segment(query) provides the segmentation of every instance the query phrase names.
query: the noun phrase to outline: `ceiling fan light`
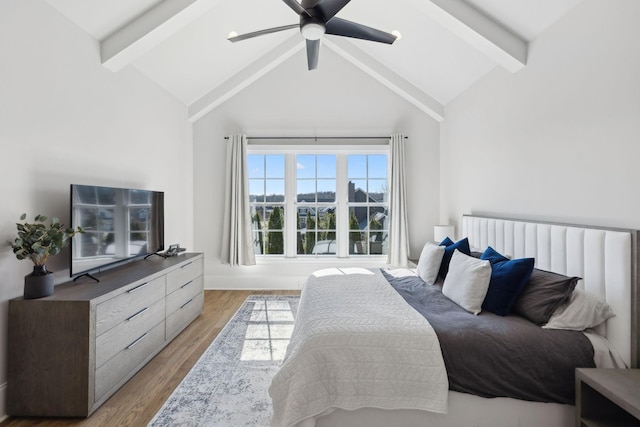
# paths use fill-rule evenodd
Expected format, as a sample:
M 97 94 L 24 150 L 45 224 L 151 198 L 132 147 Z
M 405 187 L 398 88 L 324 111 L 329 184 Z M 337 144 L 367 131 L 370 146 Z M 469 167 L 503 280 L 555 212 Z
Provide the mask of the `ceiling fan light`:
M 231 31 L 228 35 L 228 37 L 226 38 L 230 39 L 238 36 L 238 33 L 235 31 Z
M 326 31 L 326 27 L 323 23 L 315 22 L 309 22 L 301 27 L 301 32 L 304 38 L 308 40 L 318 40 L 324 35 Z
M 390 33 L 396 37 L 396 40 L 400 40 L 402 37 L 401 32 L 397 30 L 394 30 Z

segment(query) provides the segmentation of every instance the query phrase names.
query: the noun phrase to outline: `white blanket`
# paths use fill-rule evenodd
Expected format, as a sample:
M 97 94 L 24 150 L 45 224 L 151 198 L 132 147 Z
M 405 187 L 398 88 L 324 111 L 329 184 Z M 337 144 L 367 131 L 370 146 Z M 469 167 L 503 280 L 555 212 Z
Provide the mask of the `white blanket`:
M 293 333 L 282 367 L 273 379 L 269 392 L 273 402 L 272 426 L 282 427 L 299 426 L 313 426 L 317 417 L 329 413 L 336 408 L 349 410 L 367 407 L 386 409 L 417 409 L 440 413 L 447 413 L 448 380 L 437 336 L 425 318 L 413 309 L 388 283 L 379 270 L 354 269 L 324 269 L 315 273 L 308 279 L 303 288 Z

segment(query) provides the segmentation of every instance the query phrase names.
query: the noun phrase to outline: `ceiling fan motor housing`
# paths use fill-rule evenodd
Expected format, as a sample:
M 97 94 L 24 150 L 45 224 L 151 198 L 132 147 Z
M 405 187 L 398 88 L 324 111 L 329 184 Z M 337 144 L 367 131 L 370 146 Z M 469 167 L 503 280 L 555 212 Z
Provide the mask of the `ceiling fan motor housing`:
M 326 27 L 325 23 L 322 19 L 306 15 L 307 14 L 300 14 L 300 31 L 304 38 L 308 40 L 318 40 L 324 35 L 326 31 Z

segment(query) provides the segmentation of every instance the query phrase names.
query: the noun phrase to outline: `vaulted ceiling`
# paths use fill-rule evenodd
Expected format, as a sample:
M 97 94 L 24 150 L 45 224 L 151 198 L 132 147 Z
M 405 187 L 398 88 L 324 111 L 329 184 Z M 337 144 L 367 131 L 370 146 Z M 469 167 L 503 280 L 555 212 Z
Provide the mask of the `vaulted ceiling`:
M 115 72 L 132 65 L 188 106 L 190 120 L 195 121 L 291 57 L 300 62 L 300 73 L 315 72 L 307 70 L 304 37 L 295 29 L 254 38 L 232 44 L 226 39 L 230 32 L 243 33 L 297 23 L 299 18 L 282 0 L 45 0 L 98 41 L 104 67 Z M 403 37 L 390 45 L 327 35 L 323 36 L 319 62 L 322 68 L 322 50 L 330 49 L 437 120 L 443 119 L 444 106 L 496 66 L 515 73 L 526 66 L 530 42 L 582 0 L 352 0 L 338 13 L 338 17 L 390 32 L 397 29 Z

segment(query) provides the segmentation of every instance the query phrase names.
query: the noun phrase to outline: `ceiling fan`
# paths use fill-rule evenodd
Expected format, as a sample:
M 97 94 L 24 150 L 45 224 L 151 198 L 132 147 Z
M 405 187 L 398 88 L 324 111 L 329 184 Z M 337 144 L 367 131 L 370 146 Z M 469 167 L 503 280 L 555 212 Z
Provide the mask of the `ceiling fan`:
M 259 36 L 295 28 L 299 28 L 306 42 L 308 69 L 313 70 L 317 68 L 321 36 L 325 34 L 355 38 L 388 44 L 392 44 L 399 36 L 395 34 L 385 32 L 360 24 L 342 19 L 334 16 L 351 0 L 304 0 L 300 3 L 296 0 L 282 0 L 300 16 L 300 23 L 277 27 L 239 35 L 232 33 L 227 39 L 232 42 L 236 42 Z

